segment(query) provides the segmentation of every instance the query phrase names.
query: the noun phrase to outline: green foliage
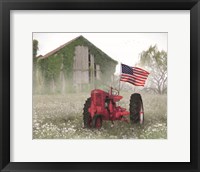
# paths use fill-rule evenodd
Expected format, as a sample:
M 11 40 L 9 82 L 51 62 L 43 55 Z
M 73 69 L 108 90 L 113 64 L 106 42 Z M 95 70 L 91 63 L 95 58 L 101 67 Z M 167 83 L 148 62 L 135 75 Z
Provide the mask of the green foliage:
M 152 46 L 150 46 L 148 50 L 142 52 L 140 57 L 140 61 L 139 65 L 141 66 L 145 66 L 150 72 L 149 80 L 148 89 L 154 91 L 154 92 L 159 94 L 163 94 L 167 92 L 167 52 L 163 51 L 159 51 L 156 45 Z
M 39 48 L 38 47 L 38 41 L 37 40 L 33 40 L 33 57 L 36 57 L 37 56 L 37 52 Z
M 36 58 L 38 49 L 39 49 L 38 46 L 38 41 L 37 40 L 33 40 L 33 45 L 32 43 L 33 48 L 32 46 L 33 50 L 32 49 L 33 53 L 32 51 L 33 55 L 33 92 L 35 92 L 35 90 L 34 90 L 36 86 L 36 73 L 37 59 L 39 58 Z
M 76 39 L 76 40 L 72 41 L 57 52 L 56 52 L 48 57 L 44 58 L 43 57 L 39 58 L 38 63 L 37 62 L 38 67 L 42 72 L 48 85 L 49 85 L 49 82 L 53 79 L 58 82 L 60 72 L 63 71 L 65 78 L 67 81 L 67 85 L 66 85 L 68 93 L 73 91 L 72 81 L 73 75 L 73 68 L 75 47 L 78 46 L 87 46 L 89 49 L 90 53 L 94 55 L 94 59 L 95 63 L 101 66 L 102 77 L 103 83 L 105 83 L 110 80 L 109 76 L 110 77 L 115 71 L 115 67 L 117 63 L 116 61 L 115 61 L 110 57 L 82 36 L 81 36 Z
M 158 68 L 158 69 L 166 71 L 167 69 L 167 54 L 166 52 L 162 50 L 163 51 L 159 51 L 156 45 L 152 46 L 150 46 L 148 50 L 142 52 L 140 58 L 140 63 L 143 65 L 147 66 L 147 67 L 152 69 L 154 67 Z

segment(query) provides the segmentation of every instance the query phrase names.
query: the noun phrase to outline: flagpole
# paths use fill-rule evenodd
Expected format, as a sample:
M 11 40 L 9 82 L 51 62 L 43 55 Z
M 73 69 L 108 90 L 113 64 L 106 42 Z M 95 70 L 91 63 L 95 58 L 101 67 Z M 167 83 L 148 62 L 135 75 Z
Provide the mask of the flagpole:
M 135 88 L 136 88 L 134 84 L 133 86 L 133 93 L 135 93 Z M 136 67 L 136 62 L 135 65 L 132 67 Z
M 120 93 L 120 82 L 122 70 L 122 63 L 120 61 L 120 69 L 119 82 L 119 95 Z

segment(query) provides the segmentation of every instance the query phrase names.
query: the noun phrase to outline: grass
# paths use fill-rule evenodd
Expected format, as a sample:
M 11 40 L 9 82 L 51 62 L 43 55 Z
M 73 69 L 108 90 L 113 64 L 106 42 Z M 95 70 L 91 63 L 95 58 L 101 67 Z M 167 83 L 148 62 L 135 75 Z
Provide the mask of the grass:
M 57 95 L 33 95 L 33 139 L 167 139 L 167 95 L 160 95 L 142 94 L 143 101 L 144 105 L 145 117 L 145 121 L 143 125 L 137 124 L 132 124 L 121 121 L 115 121 L 113 127 L 110 121 L 103 121 L 103 125 L 100 130 L 92 129 L 87 129 L 83 128 L 83 116 L 82 116 L 84 101 L 91 95 L 84 93 L 79 94 Z M 127 108 L 129 111 L 129 101 L 131 93 L 125 92 L 121 94 L 124 98 L 120 102 L 120 106 Z

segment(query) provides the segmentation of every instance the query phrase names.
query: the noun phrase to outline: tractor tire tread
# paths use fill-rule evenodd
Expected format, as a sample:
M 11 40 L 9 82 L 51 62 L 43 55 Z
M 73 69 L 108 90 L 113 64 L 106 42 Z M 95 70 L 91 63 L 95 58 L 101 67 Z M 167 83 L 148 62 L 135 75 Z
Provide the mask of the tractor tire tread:
M 135 93 L 131 95 L 130 100 L 130 104 L 129 108 L 130 114 L 130 121 L 133 123 L 138 123 L 140 120 L 140 112 L 141 106 L 143 110 L 143 104 L 141 95 L 139 93 Z
M 89 118 L 91 118 L 90 114 L 88 110 L 91 104 L 91 98 L 88 98 L 85 102 L 83 110 L 83 116 L 84 128 L 91 128 L 91 126 L 89 122 L 88 121 L 92 120 Z

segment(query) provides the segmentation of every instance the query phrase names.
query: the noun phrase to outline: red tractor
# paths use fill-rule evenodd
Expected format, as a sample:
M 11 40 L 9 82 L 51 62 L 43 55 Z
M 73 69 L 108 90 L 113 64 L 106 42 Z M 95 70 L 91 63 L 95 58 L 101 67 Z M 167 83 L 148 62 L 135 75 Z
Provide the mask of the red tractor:
M 143 124 L 144 120 L 144 111 L 142 99 L 140 94 L 139 93 L 135 93 L 131 95 L 130 100 L 130 107 L 128 112 L 124 107 L 118 106 L 118 103 L 123 97 L 119 95 L 119 91 L 118 90 L 111 87 L 109 92 L 106 92 L 102 90 L 98 89 L 92 90 L 91 93 L 91 97 L 87 99 L 84 105 L 83 111 L 83 115 L 84 127 L 87 128 L 95 128 L 100 129 L 102 126 L 102 121 L 105 120 L 115 121 L 116 120 L 121 120 L 127 122 L 128 122 L 127 118 L 125 117 L 130 116 L 130 120 L 132 123 L 136 123 L 140 122 L 140 124 Z

